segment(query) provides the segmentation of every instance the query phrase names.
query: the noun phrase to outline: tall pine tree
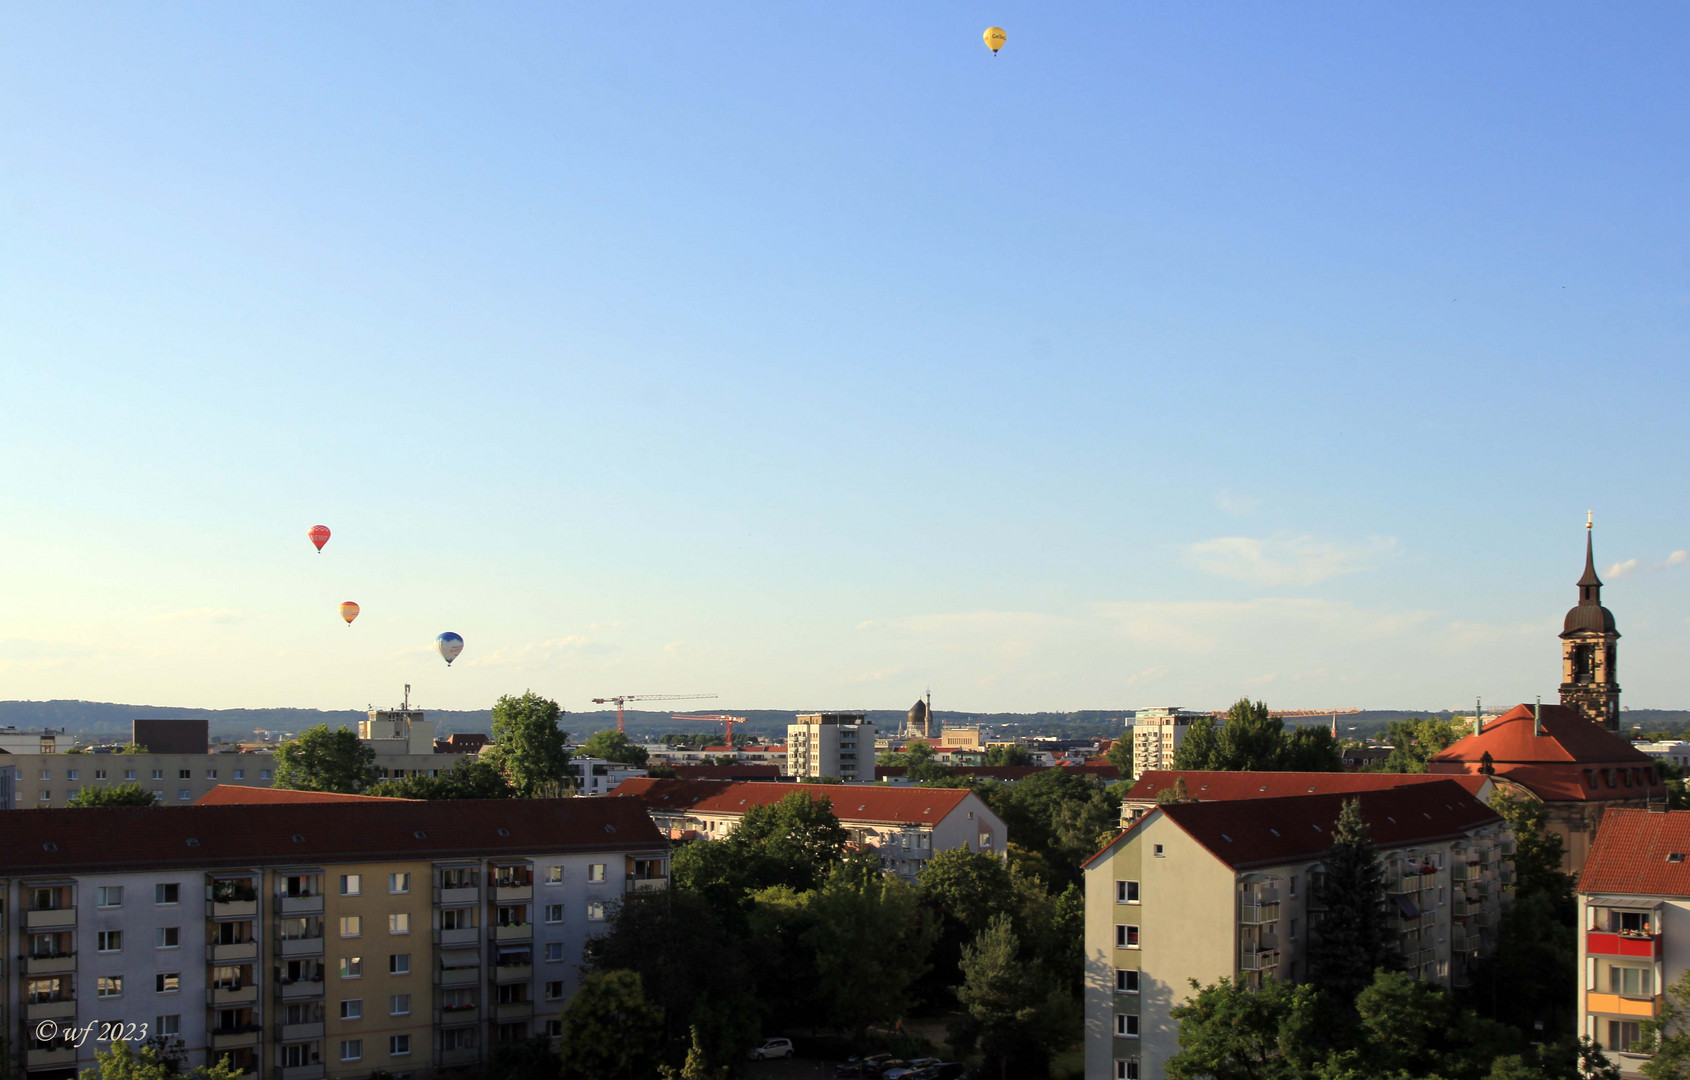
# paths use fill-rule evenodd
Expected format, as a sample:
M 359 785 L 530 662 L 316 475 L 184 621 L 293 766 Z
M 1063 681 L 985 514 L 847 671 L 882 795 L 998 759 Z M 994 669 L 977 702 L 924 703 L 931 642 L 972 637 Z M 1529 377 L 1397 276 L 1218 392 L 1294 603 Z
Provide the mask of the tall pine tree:
M 1326 992 L 1343 1007 L 1351 1006 L 1359 992 L 1372 983 L 1376 969 L 1396 966 L 1396 955 L 1386 922 L 1384 876 L 1358 799 L 1346 800 L 1333 830 L 1333 845 L 1325 857 L 1323 876 L 1318 879 L 1314 898 L 1322 913 L 1312 926 L 1308 957 L 1310 982 Z

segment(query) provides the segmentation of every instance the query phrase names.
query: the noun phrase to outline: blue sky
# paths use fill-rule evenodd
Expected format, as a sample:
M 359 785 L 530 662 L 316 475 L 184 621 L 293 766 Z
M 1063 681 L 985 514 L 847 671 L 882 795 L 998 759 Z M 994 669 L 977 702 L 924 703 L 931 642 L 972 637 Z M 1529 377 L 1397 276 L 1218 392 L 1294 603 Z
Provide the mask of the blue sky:
M 1107 3 L 1090 5 L 446 6 L 35 7 L 14 9 L 0 55 L 0 449 L 12 465 L 0 490 L 0 694 L 211 706 L 357 706 L 413 683 L 423 704 L 464 709 L 530 686 L 575 709 L 604 694 L 715 691 L 727 707 L 899 707 L 930 685 L 939 707 L 997 710 L 1224 704 L 1245 692 L 1284 706 L 1434 707 L 1555 694 L 1559 617 L 1575 597 L 1585 510 L 1595 509 L 1601 566 L 1638 560 L 1610 581 L 1629 705 L 1688 704 L 1690 510 L 1682 498 L 1690 382 L 1687 11 L 1669 4 L 1260 8 Z M 430 649 L 448 628 L 468 643 L 449 672 Z M 1010 36 L 995 60 L 979 40 L 989 22 Z M 316 522 L 336 531 L 321 557 L 303 535 Z M 334 611 L 343 598 L 364 605 L 350 630 Z

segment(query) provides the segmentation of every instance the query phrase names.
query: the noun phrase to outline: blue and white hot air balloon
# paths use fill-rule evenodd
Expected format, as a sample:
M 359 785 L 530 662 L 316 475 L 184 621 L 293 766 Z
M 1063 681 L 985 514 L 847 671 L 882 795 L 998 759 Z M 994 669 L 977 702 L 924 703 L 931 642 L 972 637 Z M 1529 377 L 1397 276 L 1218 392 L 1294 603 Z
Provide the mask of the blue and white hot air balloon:
M 436 641 L 438 651 L 449 667 L 460 654 L 464 646 L 463 638 L 456 633 L 448 631 L 438 635 Z

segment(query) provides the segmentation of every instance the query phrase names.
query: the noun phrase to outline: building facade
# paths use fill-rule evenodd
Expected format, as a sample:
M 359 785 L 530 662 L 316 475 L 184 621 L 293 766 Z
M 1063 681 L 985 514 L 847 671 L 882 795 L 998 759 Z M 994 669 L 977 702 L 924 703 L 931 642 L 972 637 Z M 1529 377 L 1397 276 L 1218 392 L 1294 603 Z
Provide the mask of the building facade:
M 560 1010 L 576 986 L 586 940 L 599 931 L 619 896 L 667 884 L 667 846 L 638 807 L 601 799 L 428 802 L 365 799 L 155 808 L 24 810 L 0 818 L 6 950 L 21 959 L 5 980 L 3 1002 L 20 1072 L 28 1080 L 65 1080 L 94 1065 L 95 1039 L 76 1047 L 43 1035 L 99 1021 L 129 1025 L 187 1068 L 229 1056 L 251 1080 L 310 1080 L 424 1073 L 483 1063 L 497 1044 L 559 1033 Z
M 1602 605 L 1600 596 L 1602 583 L 1595 572 L 1590 522 L 1587 517 L 1587 548 L 1584 572 L 1578 582 L 1579 602 L 1566 613 L 1561 634 L 1563 680 L 1560 686 L 1560 704 L 1577 712 L 1587 721 L 1615 732 L 1620 728 L 1620 688 L 1617 675 L 1617 643 L 1620 636 L 1612 613 Z
M 787 730 L 786 775 L 798 778 L 824 777 L 840 779 L 847 783 L 874 781 L 876 728 L 861 712 L 800 714 Z
M 1330 847 L 1330 832 L 1347 798 L 1359 800 L 1386 874 L 1391 923 L 1406 967 L 1427 982 L 1462 986 L 1478 958 L 1493 950 L 1500 915 L 1511 899 L 1513 840 L 1503 820 L 1454 782 L 1355 793 L 1157 805 L 1084 864 L 1086 1080 L 1160 1080 L 1166 1059 L 1178 1051 L 1178 1026 L 1169 1011 L 1190 996 L 1190 979 L 1206 985 L 1227 976 L 1258 987 L 1267 979 L 1297 981 L 1307 976 L 1307 940 L 1319 929 L 1321 864 Z
M 1200 718 L 1208 718 L 1210 714 L 1185 711 L 1177 707 L 1140 709 L 1135 712 L 1130 728 L 1133 749 L 1131 778 L 1135 780 L 1146 771 L 1173 769 L 1177 749 L 1191 723 Z

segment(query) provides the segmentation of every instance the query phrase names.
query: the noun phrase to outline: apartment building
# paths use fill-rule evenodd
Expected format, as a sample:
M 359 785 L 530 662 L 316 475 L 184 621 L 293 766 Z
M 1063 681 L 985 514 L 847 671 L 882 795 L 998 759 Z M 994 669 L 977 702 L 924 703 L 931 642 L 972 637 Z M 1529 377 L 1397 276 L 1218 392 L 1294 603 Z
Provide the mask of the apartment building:
M 787 730 L 786 775 L 799 778 L 825 777 L 841 779 L 846 782 L 873 782 L 875 778 L 875 762 L 876 726 L 866 720 L 866 713 L 801 713 Z
M 21 810 L 0 817 L 0 884 L 6 952 L 20 960 L 6 975 L 0 1004 L 26 1080 L 68 1080 L 94 1064 L 95 1040 L 78 1047 L 43 1037 L 45 1020 L 64 1030 L 95 1021 L 134 1024 L 187 1068 L 229 1055 L 252 1080 L 339 1080 L 384 1071 L 397 1077 L 483 1063 L 496 1044 L 560 1032 L 559 1013 L 576 986 L 586 941 L 602 929 L 617 897 L 668 883 L 667 846 L 638 805 L 605 799 L 426 802 L 258 791 L 256 801 L 161 808 Z
M 1456 783 L 1445 781 L 1382 790 L 1156 805 L 1084 865 L 1086 977 L 1085 1002 L 1087 1080 L 1160 1080 L 1165 1060 L 1178 1050 L 1178 1026 L 1169 1011 L 1190 996 L 1190 979 L 1206 984 L 1232 976 L 1259 987 L 1267 978 L 1296 981 L 1307 975 L 1307 938 L 1319 925 L 1318 891 L 1332 828 L 1346 799 L 1358 798 L 1386 873 L 1391 924 L 1405 964 L 1423 980 L 1462 986 L 1476 960 L 1493 949 L 1501 912 L 1511 898 L 1513 839 L 1503 820 Z
M 1176 752 L 1191 723 L 1198 719 L 1210 717 L 1208 713 L 1186 711 L 1177 707 L 1137 709 L 1130 726 L 1133 751 L 1132 779 L 1136 779 L 1146 771 L 1172 769 Z
M 968 789 L 896 788 L 877 785 L 842 785 L 638 778 L 625 781 L 612 795 L 633 800 L 646 808 L 657 827 L 673 839 L 719 839 L 730 835 L 749 807 L 771 805 L 798 791 L 815 800 L 827 799 L 853 844 L 877 851 L 883 868 L 913 882 L 935 852 L 958 848 L 1006 857 L 1008 832 L 1001 819 Z
M 568 771 L 578 792 L 587 796 L 608 794 L 626 779 L 647 776 L 647 770 L 620 763 L 590 757 L 572 756 L 568 764 Z
M 1639 1075 L 1648 1058 L 1639 1044 L 1640 1024 L 1659 1015 L 1663 994 L 1690 966 L 1690 812 L 1610 808 L 1604 815 L 1578 884 L 1579 968 L 1578 1012 L 1582 1033 L 1601 1044 L 1626 1075 Z

